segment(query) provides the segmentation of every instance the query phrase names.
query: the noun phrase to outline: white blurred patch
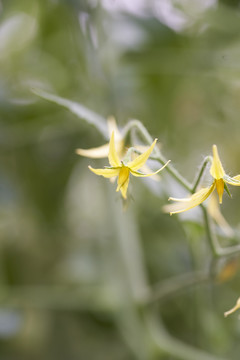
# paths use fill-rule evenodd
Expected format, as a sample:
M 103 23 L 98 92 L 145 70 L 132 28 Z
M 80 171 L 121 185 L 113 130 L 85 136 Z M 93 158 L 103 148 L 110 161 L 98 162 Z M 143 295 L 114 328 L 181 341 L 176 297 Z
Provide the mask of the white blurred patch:
M 212 7 L 216 6 L 217 0 L 147 0 L 103 0 L 102 4 L 108 11 L 113 12 L 127 12 L 137 16 L 145 17 L 150 15 L 154 16 L 166 25 L 176 31 L 180 31 L 193 23 L 203 12 Z
M 5 58 L 10 56 L 16 52 L 21 50 L 28 45 L 30 41 L 34 38 L 37 32 L 37 22 L 35 18 L 25 13 L 18 13 L 15 15 L 10 17 L 3 22 L 0 26 L 0 59 Z
M 108 11 L 115 12 L 120 12 L 120 11 L 129 13 L 140 16 L 144 16 L 144 15 L 151 5 L 151 1 L 141 0 L 130 0 L 132 1 L 126 0 L 102 0 L 102 4 Z
M 157 18 L 163 23 L 169 27 L 177 31 L 181 30 L 187 25 L 188 21 L 188 17 L 179 9 L 175 8 L 172 2 L 168 0 L 163 0 L 159 1 L 155 0 L 154 3 L 154 13 Z
M 205 11 L 210 8 L 216 5 L 217 0 L 165 0 L 153 0 L 154 12 L 155 15 L 158 19 L 169 27 L 176 31 L 180 31 L 189 26 L 193 24 L 196 19 Z
M 17 334 L 20 329 L 22 325 L 22 316 L 17 311 L 5 310 L 0 310 L 0 338 L 8 338 Z

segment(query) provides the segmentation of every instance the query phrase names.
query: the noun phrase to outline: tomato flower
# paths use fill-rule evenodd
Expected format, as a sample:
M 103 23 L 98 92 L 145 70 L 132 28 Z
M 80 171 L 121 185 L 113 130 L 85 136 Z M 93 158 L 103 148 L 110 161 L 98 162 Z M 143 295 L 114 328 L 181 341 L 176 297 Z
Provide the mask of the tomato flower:
M 235 176 L 231 177 L 226 174 L 224 170 L 218 154 L 217 146 L 213 144 L 213 153 L 212 164 L 210 169 L 210 173 L 213 178 L 213 182 L 212 182 L 211 186 L 201 189 L 188 198 L 184 198 L 180 199 L 171 197 L 168 199 L 176 202 L 169 205 L 164 206 L 164 211 L 169 212 L 171 215 L 176 213 L 180 213 L 191 209 L 199 205 L 207 199 L 213 192 L 216 188 L 218 194 L 219 202 L 221 205 L 224 189 L 229 193 L 227 185 L 228 184 L 236 186 L 240 186 L 240 175 Z
M 161 171 L 169 162 L 169 161 L 162 167 L 155 172 L 146 174 L 138 171 L 145 164 L 151 153 L 158 139 L 155 139 L 150 147 L 143 153 L 139 155 L 133 160 L 131 160 L 131 153 L 134 148 L 130 148 L 125 158 L 121 162 L 116 149 L 114 139 L 114 132 L 113 130 L 111 137 L 109 145 L 109 152 L 108 156 L 109 162 L 111 166 L 103 169 L 95 169 L 90 166 L 89 165 L 89 169 L 94 173 L 98 175 L 102 176 L 106 178 L 118 177 L 118 183 L 116 191 L 120 190 L 123 197 L 125 200 L 127 197 L 127 191 L 129 182 L 130 174 L 131 174 L 137 177 L 146 177 L 154 175 Z

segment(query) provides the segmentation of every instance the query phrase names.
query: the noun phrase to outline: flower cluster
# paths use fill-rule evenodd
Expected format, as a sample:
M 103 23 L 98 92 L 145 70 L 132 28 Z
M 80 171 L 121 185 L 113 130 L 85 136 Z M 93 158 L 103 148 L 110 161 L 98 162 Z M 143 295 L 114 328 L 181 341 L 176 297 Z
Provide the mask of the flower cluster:
M 81 149 L 76 150 L 77 154 L 91 158 L 99 158 L 108 157 L 110 166 L 106 166 L 102 169 L 96 169 L 89 166 L 89 169 L 96 174 L 113 180 L 117 178 L 117 185 L 116 192 L 120 191 L 123 198 L 127 200 L 127 192 L 130 178 L 130 174 L 137 177 L 143 177 L 154 176 L 166 167 L 170 161 L 165 162 L 161 168 L 154 172 L 148 172 L 145 167 L 145 172 L 140 172 L 139 169 L 143 169 L 153 150 L 156 144 L 157 138 L 152 142 L 151 146 L 139 154 L 139 150 L 135 147 L 125 148 L 124 139 L 121 133 L 117 127 L 114 119 L 110 118 L 108 122 L 110 139 L 110 142 L 98 148 L 88 149 L 87 150 Z M 173 203 L 164 206 L 163 210 L 171 215 L 181 213 L 191 209 L 201 204 L 211 196 L 208 207 L 208 212 L 213 219 L 219 224 L 225 234 L 232 235 L 231 229 L 222 215 L 219 209 L 219 205 L 222 201 L 224 190 L 230 195 L 227 185 L 240 186 L 240 174 L 232 177 L 226 174 L 222 165 L 218 152 L 217 146 L 213 144 L 212 151 L 214 156 L 206 158 L 211 162 L 210 173 L 212 178 L 212 182 L 208 187 L 204 187 L 194 191 L 198 183 L 193 188 L 193 192 L 189 197 L 183 198 L 169 198 Z M 240 308 L 240 297 L 235 306 L 230 310 L 223 314 L 227 316 Z M 168 166 L 169 173 L 171 171 Z M 212 196 L 213 193 L 217 194 Z
M 168 162 L 162 167 L 156 171 L 152 173 L 145 174 L 138 171 L 145 164 L 151 153 L 158 139 L 155 139 L 150 147 L 143 153 L 138 156 L 133 160 L 130 160 L 129 158 L 133 149 L 130 148 L 125 158 L 120 161 L 115 145 L 114 138 L 114 131 L 112 133 L 109 145 L 109 152 L 108 157 L 110 166 L 103 169 L 95 169 L 90 166 L 89 165 L 89 169 L 94 173 L 102 176 L 106 178 L 118 178 L 117 192 L 120 190 L 123 197 L 125 200 L 127 197 L 127 191 L 129 183 L 130 174 L 131 174 L 137 177 L 147 177 L 152 176 L 163 170 L 164 167 L 167 166 Z

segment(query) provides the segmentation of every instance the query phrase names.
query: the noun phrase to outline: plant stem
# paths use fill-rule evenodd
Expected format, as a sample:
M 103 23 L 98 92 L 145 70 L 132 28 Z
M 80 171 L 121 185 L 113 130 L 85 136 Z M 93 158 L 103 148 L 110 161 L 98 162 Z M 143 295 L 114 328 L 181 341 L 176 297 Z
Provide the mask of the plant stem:
M 194 193 L 196 190 L 201 180 L 207 165 L 211 160 L 211 157 L 210 156 L 206 156 L 200 168 L 199 172 L 196 177 L 196 181 L 195 179 L 192 189 L 192 193 Z
M 142 123 L 138 120 L 131 120 L 127 125 L 124 130 L 124 138 L 126 137 L 131 130 L 131 129 L 136 128 L 139 132 L 143 139 L 150 145 L 152 144 L 153 140 L 151 136 L 148 132 L 147 130 Z M 190 183 L 170 164 L 166 167 L 166 170 L 169 174 L 187 190 L 192 193 L 192 188 Z M 159 162 L 163 165 L 167 162 L 167 160 L 161 153 L 157 147 L 156 146 L 153 150 L 153 154 L 150 158 Z
M 148 294 L 148 283 L 144 264 L 140 238 L 135 223 L 134 214 L 129 212 L 127 215 L 121 211 L 121 208 L 114 200 L 111 192 L 109 199 L 111 218 L 110 224 L 113 228 L 116 248 L 111 256 L 115 258 L 114 263 L 114 267 L 112 271 L 113 277 L 120 302 L 118 307 L 124 311 L 119 311 L 118 315 L 116 319 L 119 329 L 129 346 L 139 360 L 154 360 L 160 358 L 163 354 L 173 357 L 177 360 L 220 360 L 220 359 L 201 350 L 184 343 L 174 338 L 168 334 L 163 325 L 159 324 L 159 316 L 155 316 L 153 309 L 148 307 L 146 302 L 141 300 L 150 298 Z M 175 284 L 169 292 L 175 288 L 176 291 L 180 290 L 179 282 L 174 281 Z M 186 279 L 186 285 L 190 283 L 194 279 Z M 107 256 L 106 261 L 112 260 Z M 116 271 L 118 275 L 116 280 Z M 167 291 L 165 288 L 165 296 Z
M 152 142 L 153 141 L 151 136 L 148 132 L 147 130 L 142 123 L 138 120 L 130 120 L 123 130 L 123 138 L 125 139 L 128 135 L 130 131 L 134 128 L 136 128 L 139 132 L 143 139 L 150 145 Z
M 226 248 L 222 248 L 219 244 L 217 239 L 211 228 L 211 226 L 207 210 L 204 205 L 200 205 L 202 209 L 204 218 L 207 236 L 213 255 L 216 257 L 231 255 L 237 252 L 240 252 L 240 244 L 238 245 Z M 192 185 L 175 169 L 173 165 L 169 164 L 166 168 L 166 171 L 180 184 L 187 190 L 191 193 L 195 192 L 201 180 L 205 170 L 208 163 L 212 161 L 212 156 L 207 156 L 204 160 L 196 177 L 196 179 Z M 124 129 L 124 137 L 126 137 L 130 131 L 134 128 L 138 130 L 143 139 L 150 145 L 153 141 L 152 137 L 142 123 L 138 120 L 131 120 Z M 161 153 L 157 147 L 155 147 L 152 155 L 150 158 L 155 160 L 159 162 L 163 165 L 168 161 Z M 134 151 L 138 152 L 137 150 Z
M 205 224 L 206 232 L 208 241 L 212 251 L 213 255 L 216 257 L 220 256 L 221 250 L 216 237 L 214 233 L 212 232 L 211 227 L 209 216 L 206 207 L 203 205 L 201 205 L 202 210 Z
M 205 206 L 201 205 L 202 210 L 203 212 L 204 220 L 206 228 L 206 232 L 209 243 L 212 250 L 213 255 L 216 257 L 220 257 L 232 255 L 238 252 L 240 252 L 240 244 L 238 245 L 233 246 L 225 248 L 222 248 L 219 244 L 217 239 L 215 235 L 211 229 L 211 226 L 209 216 L 207 210 Z
M 207 281 L 210 279 L 210 275 L 207 273 L 202 271 L 198 271 L 198 272 L 182 274 L 171 278 L 154 285 L 150 291 L 146 292 L 147 297 L 143 299 L 143 303 L 151 303 L 155 302 L 159 300 L 167 299 L 173 295 L 177 293 L 182 291 L 187 288 Z
M 172 358 L 182 360 L 223 360 L 223 358 L 209 354 L 202 350 L 191 346 L 184 343 L 174 338 L 166 332 L 164 328 L 159 321 L 157 314 L 156 315 L 153 310 L 146 313 L 145 317 L 148 328 L 155 342 L 158 347 L 160 352 L 168 355 Z

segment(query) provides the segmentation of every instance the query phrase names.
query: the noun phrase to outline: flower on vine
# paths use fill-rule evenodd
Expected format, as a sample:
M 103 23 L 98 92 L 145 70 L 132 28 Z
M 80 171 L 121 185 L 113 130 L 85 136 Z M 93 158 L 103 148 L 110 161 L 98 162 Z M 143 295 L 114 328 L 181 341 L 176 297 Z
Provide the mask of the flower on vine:
M 115 143 L 116 151 L 119 157 L 122 158 L 126 155 L 127 151 L 128 148 L 125 146 L 125 142 L 124 138 L 117 125 L 114 117 L 110 116 L 107 120 L 108 124 L 109 139 L 111 136 L 112 132 L 114 132 Z M 85 149 L 83 149 L 79 148 L 75 150 L 78 155 L 90 158 L 107 158 L 109 153 L 109 142 L 105 144 L 95 148 Z M 139 151 L 144 152 L 149 147 L 138 145 L 134 145 L 135 148 Z M 146 173 L 150 171 L 150 170 L 147 165 L 143 165 L 142 170 Z M 154 181 L 159 181 L 160 177 L 157 173 L 152 177 Z M 115 178 L 110 178 L 111 182 Z M 137 155 L 133 154 L 133 157 Z
M 187 198 L 177 199 L 179 198 L 174 198 L 170 197 L 169 200 L 175 201 L 175 203 L 168 205 L 164 206 L 164 211 L 169 212 L 171 215 L 176 213 L 180 213 L 191 209 L 199 205 L 207 199 L 213 192 L 216 188 L 218 196 L 220 205 L 222 203 L 222 199 L 224 188 L 230 196 L 230 194 L 227 185 L 228 184 L 236 186 L 240 186 L 240 175 L 235 176 L 231 177 L 226 174 L 224 170 L 218 154 L 217 146 L 213 144 L 213 153 L 212 164 L 210 169 L 210 173 L 213 178 L 213 181 L 210 187 L 203 188 L 198 191 L 191 196 Z
M 133 160 L 131 160 L 131 153 L 134 148 L 130 148 L 125 158 L 121 162 L 116 150 L 114 138 L 114 132 L 113 130 L 111 137 L 109 145 L 109 152 L 108 156 L 109 162 L 111 166 L 107 167 L 103 169 L 95 169 L 90 166 L 89 165 L 89 169 L 94 173 L 102 176 L 106 178 L 118 177 L 118 183 L 116 191 L 120 190 L 123 197 L 125 200 L 127 197 L 127 191 L 129 182 L 130 174 L 131 174 L 137 177 L 147 177 L 156 174 L 162 170 L 169 162 L 169 161 L 162 167 L 155 172 L 146 174 L 138 171 L 145 164 L 151 153 L 158 139 L 155 139 L 150 147 L 143 153 L 139 155 Z
M 231 309 L 230 310 L 225 312 L 224 315 L 226 317 L 234 312 L 240 308 L 240 298 L 238 298 L 238 299 L 235 306 Z

